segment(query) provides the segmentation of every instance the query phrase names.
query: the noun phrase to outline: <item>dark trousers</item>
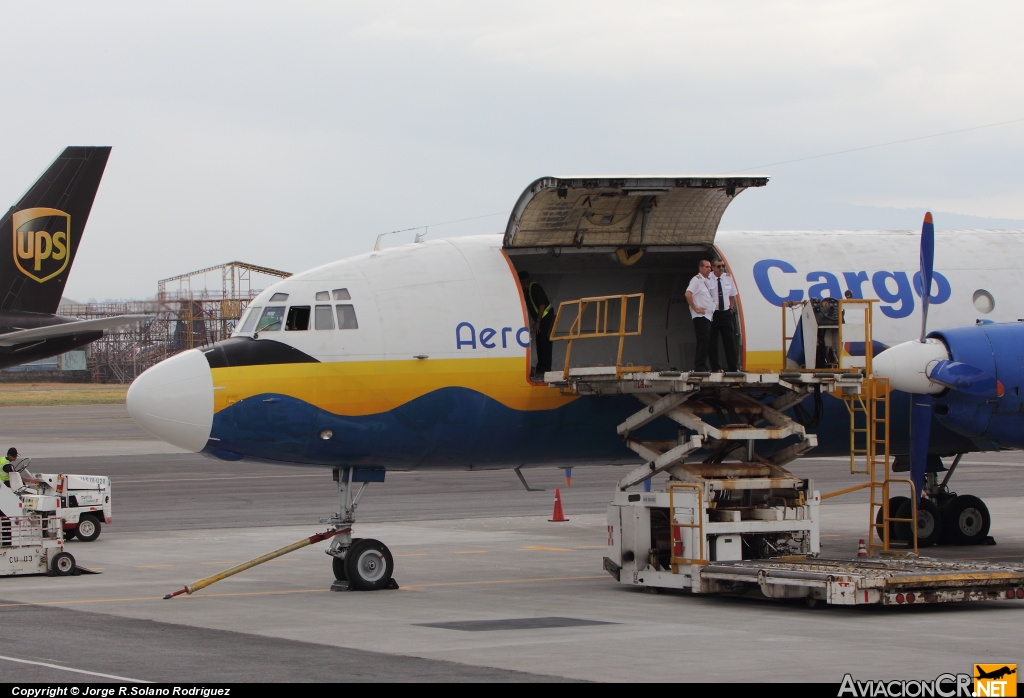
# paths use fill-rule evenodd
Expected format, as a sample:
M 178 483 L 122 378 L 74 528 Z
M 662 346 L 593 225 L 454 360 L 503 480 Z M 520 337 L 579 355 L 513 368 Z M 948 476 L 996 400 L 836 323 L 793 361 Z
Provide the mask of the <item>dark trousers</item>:
M 696 340 L 694 370 L 697 371 L 709 371 L 708 363 L 712 322 L 703 316 L 700 316 L 692 318 Z
M 552 344 L 550 337 L 555 315 L 554 312 L 549 312 L 540 322 L 539 330 L 535 337 L 537 352 L 537 365 L 536 372 L 541 379 L 546 372 L 551 371 L 552 355 Z
M 730 310 L 715 310 L 712 324 L 710 338 L 709 359 L 712 372 L 722 370 L 722 365 L 719 360 L 718 346 L 720 337 L 725 355 L 725 370 L 733 372 L 738 371 L 738 354 L 736 340 L 736 329 L 735 314 Z

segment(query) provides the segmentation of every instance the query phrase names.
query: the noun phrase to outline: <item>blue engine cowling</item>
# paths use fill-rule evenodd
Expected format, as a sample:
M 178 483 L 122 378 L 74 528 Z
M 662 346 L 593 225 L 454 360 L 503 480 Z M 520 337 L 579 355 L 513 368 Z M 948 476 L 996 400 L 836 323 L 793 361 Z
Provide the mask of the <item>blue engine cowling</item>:
M 1019 390 L 1024 383 L 1024 322 L 996 324 L 981 324 L 931 332 L 928 336 L 938 338 L 946 345 L 951 360 L 971 365 L 993 376 L 1003 385 L 1004 394 L 996 399 L 983 399 L 955 390 L 948 390 L 936 396 L 934 413 L 937 420 L 951 430 L 976 440 L 994 441 L 1004 447 L 1024 447 L 1024 414 Z

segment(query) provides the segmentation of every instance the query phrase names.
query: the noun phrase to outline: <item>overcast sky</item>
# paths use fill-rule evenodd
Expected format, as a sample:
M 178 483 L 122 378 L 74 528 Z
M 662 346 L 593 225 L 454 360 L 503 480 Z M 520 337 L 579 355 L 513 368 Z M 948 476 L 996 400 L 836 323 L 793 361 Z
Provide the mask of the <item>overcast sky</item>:
M 0 73 L 5 96 L 0 118 L 0 202 L 9 206 L 66 145 L 112 145 L 113 151 L 65 295 L 80 300 L 152 297 L 159 279 L 234 260 L 295 272 L 371 249 L 379 232 L 485 216 L 472 221 L 429 228 L 430 238 L 503 230 L 512 205 L 529 182 L 543 175 L 746 172 L 770 174 L 769 186 L 743 193 L 725 214 L 722 229 L 916 229 L 926 208 L 935 212 L 937 228 L 1024 227 L 1024 101 L 1019 32 L 1024 23 L 1024 3 L 1012 0 L 974 3 L 936 1 L 750 2 L 455 2 L 179 2 L 172 3 L 106 2 L 5 3 L 1 10 Z M 411 241 L 411 232 L 387 237 L 386 246 Z M 824 157 L 816 156 L 896 141 L 906 142 Z

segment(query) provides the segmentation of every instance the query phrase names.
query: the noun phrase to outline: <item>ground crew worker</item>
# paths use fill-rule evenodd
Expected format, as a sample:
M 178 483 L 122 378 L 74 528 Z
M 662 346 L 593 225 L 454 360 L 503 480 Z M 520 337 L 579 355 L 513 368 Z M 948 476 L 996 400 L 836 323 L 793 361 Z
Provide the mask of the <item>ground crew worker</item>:
M 528 271 L 520 271 L 518 275 L 525 299 L 527 308 L 531 321 L 531 332 L 534 334 L 537 348 L 537 363 L 535 375 L 542 379 L 545 373 L 551 370 L 552 352 L 552 346 L 550 335 L 555 316 L 549 299 L 544 290 L 538 283 L 530 281 L 530 277 Z
M 9 473 L 13 470 L 13 463 L 18 459 L 18 453 L 16 448 L 12 447 L 8 449 L 6 457 L 0 458 L 0 482 L 9 487 L 10 487 Z

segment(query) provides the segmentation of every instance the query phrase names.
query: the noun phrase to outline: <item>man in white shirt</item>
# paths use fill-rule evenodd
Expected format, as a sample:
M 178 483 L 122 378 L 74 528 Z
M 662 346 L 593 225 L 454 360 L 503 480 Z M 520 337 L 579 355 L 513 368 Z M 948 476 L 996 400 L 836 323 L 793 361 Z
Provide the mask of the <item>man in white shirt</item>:
M 714 315 L 715 302 L 711 292 L 711 285 L 710 275 L 712 268 L 711 262 L 706 259 L 701 259 L 699 265 L 699 272 L 689 282 L 685 295 L 691 314 L 696 339 L 694 371 L 709 371 L 708 360 L 710 344 L 711 329 Z
M 725 355 L 725 367 L 727 371 L 734 372 L 738 370 L 738 350 L 736 340 L 736 303 L 738 295 L 731 276 L 726 271 L 724 260 L 718 259 L 713 262 L 714 275 L 710 277 L 715 305 L 710 338 L 709 359 L 712 372 L 723 369 L 719 361 L 718 345 L 720 336 Z

